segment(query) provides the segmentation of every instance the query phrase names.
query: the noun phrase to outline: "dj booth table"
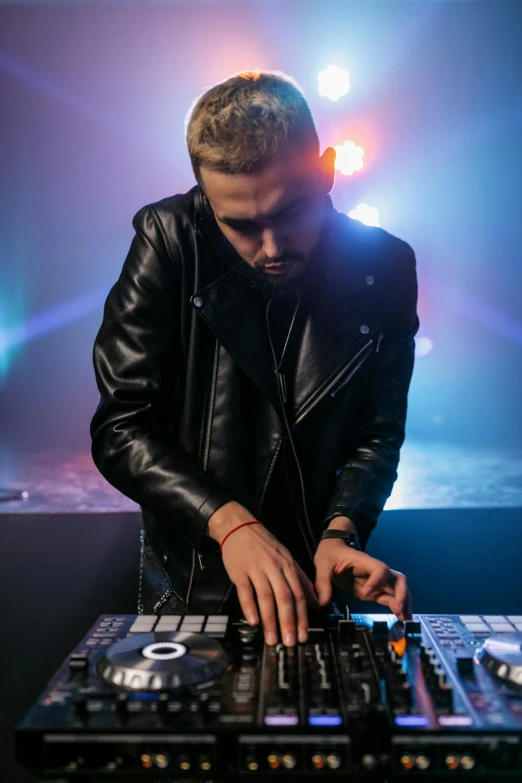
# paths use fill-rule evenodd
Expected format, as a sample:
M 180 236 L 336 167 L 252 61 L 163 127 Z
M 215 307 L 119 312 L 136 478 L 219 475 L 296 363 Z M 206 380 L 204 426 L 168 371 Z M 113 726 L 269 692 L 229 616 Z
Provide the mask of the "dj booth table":
M 136 512 L 105 514 L 0 514 L 0 521 L 0 593 L 4 598 L 4 637 L 0 651 L 2 672 L 1 716 L 3 773 L 7 783 L 34 783 L 35 778 L 13 763 L 12 729 L 21 719 L 49 679 L 101 613 L 132 613 L 136 612 L 140 517 Z M 450 611 L 471 614 L 522 614 L 522 570 L 519 563 L 522 546 L 522 513 L 520 509 L 443 509 L 416 511 L 384 511 L 368 551 L 408 575 L 416 611 L 430 613 Z M 375 606 L 353 602 L 354 611 L 377 611 Z

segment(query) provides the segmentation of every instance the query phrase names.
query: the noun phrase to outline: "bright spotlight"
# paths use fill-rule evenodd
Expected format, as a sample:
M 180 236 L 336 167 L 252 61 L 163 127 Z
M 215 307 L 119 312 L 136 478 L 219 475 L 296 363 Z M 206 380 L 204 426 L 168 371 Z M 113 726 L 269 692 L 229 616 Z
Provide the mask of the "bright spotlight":
M 362 203 L 348 213 L 349 217 L 358 220 L 366 225 L 370 226 L 379 227 L 380 225 L 379 213 L 377 209 L 366 204 Z
M 335 168 L 345 175 L 350 175 L 362 169 L 363 165 L 364 150 L 352 141 L 346 140 L 344 144 L 335 146 L 336 155 Z
M 350 86 L 349 76 L 348 72 L 332 65 L 320 72 L 318 78 L 319 88 L 319 93 L 333 101 L 337 101 L 342 96 L 348 93 Z
M 427 337 L 420 337 L 415 339 L 415 357 L 421 357 L 426 356 L 433 348 L 433 344 L 431 340 Z

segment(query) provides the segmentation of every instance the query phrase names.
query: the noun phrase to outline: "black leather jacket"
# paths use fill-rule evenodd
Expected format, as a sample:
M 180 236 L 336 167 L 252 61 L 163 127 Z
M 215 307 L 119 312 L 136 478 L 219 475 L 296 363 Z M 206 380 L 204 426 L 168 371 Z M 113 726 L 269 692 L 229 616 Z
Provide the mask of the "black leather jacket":
M 108 482 L 142 507 L 147 535 L 143 566 L 155 564 L 161 579 L 156 596 L 165 588 L 181 610 L 218 612 L 231 587 L 216 543 L 205 535 L 206 523 L 215 510 L 232 499 L 240 502 L 261 520 L 274 468 L 281 460 L 293 462 L 281 415 L 265 324 L 266 300 L 246 284 L 236 268 L 241 261 L 224 238 L 197 185 L 186 194 L 173 196 L 141 208 L 132 220 L 136 232 L 119 278 L 109 294 L 94 348 L 95 373 L 101 399 L 91 424 L 93 460 Z M 317 540 L 324 525 L 337 513 L 350 517 L 357 526 L 364 546 L 391 491 L 404 437 L 408 390 L 413 367 L 417 291 L 414 253 L 408 244 L 381 229 L 367 227 L 334 210 L 329 196 L 325 219 L 314 256 L 320 279 L 306 308 L 297 351 L 291 429 L 304 480 L 309 517 Z

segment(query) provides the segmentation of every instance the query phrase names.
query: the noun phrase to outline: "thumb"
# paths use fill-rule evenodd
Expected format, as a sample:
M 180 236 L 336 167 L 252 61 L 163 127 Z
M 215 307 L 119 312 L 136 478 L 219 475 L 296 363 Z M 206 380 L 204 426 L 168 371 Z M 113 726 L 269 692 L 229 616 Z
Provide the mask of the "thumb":
M 322 606 L 326 605 L 331 598 L 332 594 L 332 590 L 331 579 L 333 571 L 333 564 L 324 557 L 316 562 L 316 576 L 315 585 L 318 596 L 319 604 Z

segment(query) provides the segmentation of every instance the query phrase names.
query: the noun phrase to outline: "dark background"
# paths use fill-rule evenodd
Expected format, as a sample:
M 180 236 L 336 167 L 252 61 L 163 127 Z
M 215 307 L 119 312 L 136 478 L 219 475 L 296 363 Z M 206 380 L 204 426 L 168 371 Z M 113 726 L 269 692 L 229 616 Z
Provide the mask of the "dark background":
M 0 408 L 3 447 L 88 449 L 88 424 L 98 399 L 91 366 L 91 351 L 106 294 L 118 275 L 132 237 L 131 217 L 143 204 L 190 189 L 194 182 L 184 143 L 183 119 L 192 101 L 210 85 L 237 71 L 253 67 L 281 69 L 298 79 L 310 102 L 323 148 L 352 139 L 365 149 L 365 168 L 350 178 L 338 173 L 332 196 L 336 207 L 347 212 L 363 201 L 379 208 L 382 226 L 412 243 L 419 265 L 421 336 L 432 340 L 433 350 L 418 360 L 410 397 L 409 437 L 470 445 L 515 447 L 520 445 L 522 226 L 520 215 L 522 160 L 522 2 L 454 2 L 394 0 L 347 2 L 143 2 L 35 4 L 0 7 Z M 352 89 L 335 104 L 317 93 L 317 74 L 332 62 L 349 70 Z

